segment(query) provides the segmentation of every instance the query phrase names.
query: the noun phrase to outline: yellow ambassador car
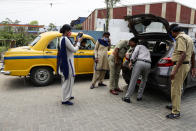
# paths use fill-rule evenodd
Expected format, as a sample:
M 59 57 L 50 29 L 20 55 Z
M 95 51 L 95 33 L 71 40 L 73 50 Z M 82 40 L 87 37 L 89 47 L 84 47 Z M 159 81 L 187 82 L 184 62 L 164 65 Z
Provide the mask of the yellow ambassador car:
M 47 32 L 40 35 L 28 46 L 26 46 L 14 48 L 9 49 L 4 55 L 4 60 L 1 72 L 2 73 L 6 75 L 17 76 L 30 76 L 32 83 L 37 86 L 45 86 L 51 83 L 54 77 L 57 73 L 56 68 L 57 70 L 57 58 L 57 45 L 60 40 L 60 38 L 62 34 L 58 32 Z M 91 74 L 93 73 L 94 63 L 94 53 L 95 41 L 91 36 L 84 34 L 83 37 L 87 39 L 86 49 L 81 49 L 74 54 L 74 58 L 76 75 L 81 74 Z M 73 41 L 75 40 L 78 33 L 72 33 L 71 38 L 72 42 Z

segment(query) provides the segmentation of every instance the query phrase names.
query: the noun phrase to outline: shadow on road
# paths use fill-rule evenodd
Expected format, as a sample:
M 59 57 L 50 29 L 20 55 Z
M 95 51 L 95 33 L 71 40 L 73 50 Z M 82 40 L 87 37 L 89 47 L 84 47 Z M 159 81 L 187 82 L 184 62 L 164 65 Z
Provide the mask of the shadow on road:
M 8 79 L 4 81 L 7 81 L 3 83 L 6 83 L 4 85 L 6 88 L 6 90 L 15 90 L 16 88 L 16 90 L 20 89 L 24 89 L 33 88 L 35 87 L 31 84 L 29 79 L 27 77 L 26 79 L 23 77 L 19 78 L 21 77 L 12 77 L 14 78 L 10 77 L 12 78 L 6 78 Z
M 61 86 L 61 81 L 60 77 L 56 77 L 50 85 L 41 87 L 40 85 L 39 87 L 33 86 L 34 85 L 30 82 L 30 78 L 29 77 L 25 79 L 24 77 L 18 78 L 20 77 L 9 77 L 4 80 L 0 82 L 4 82 L 1 84 L 1 88 L 7 90 L 21 90 L 25 89 L 40 88 L 46 88 L 44 89 L 51 88 L 56 88 Z M 157 99 L 160 100 L 169 101 L 170 96 L 166 96 L 162 91 L 157 89 L 148 87 L 148 88 L 145 89 L 144 94 L 144 98 L 147 98 L 149 100 L 153 100 Z M 90 83 L 92 79 L 92 75 L 77 75 L 75 79 L 75 83 L 83 83 L 88 82 Z M 196 88 L 193 87 L 186 90 L 184 96 L 183 95 L 182 99 L 185 99 L 192 96 L 196 94 Z M 136 94 L 137 94 L 138 88 L 136 88 L 135 93 Z
M 9 90 L 18 89 L 16 90 L 21 89 L 36 88 L 42 88 L 40 87 L 47 88 L 53 88 L 57 86 L 59 87 L 61 83 L 61 79 L 59 75 L 58 77 L 55 77 L 53 81 L 50 85 L 46 86 L 34 86 L 31 82 L 30 77 L 25 78 L 23 77 L 12 77 L 6 78 L 5 82 L 3 83 L 6 83 L 2 85 L 8 87 L 5 89 Z M 78 82 L 88 82 L 89 80 L 89 83 L 92 79 L 92 75 L 78 75 L 80 76 L 76 76 L 75 80 L 76 84 Z
M 183 96 L 183 99 L 187 99 L 186 98 L 196 94 L 196 87 L 193 87 L 186 89 Z
M 88 81 L 91 82 L 92 78 L 93 75 L 91 74 L 89 75 L 80 75 L 76 76 L 75 81 L 76 82 L 84 82 Z

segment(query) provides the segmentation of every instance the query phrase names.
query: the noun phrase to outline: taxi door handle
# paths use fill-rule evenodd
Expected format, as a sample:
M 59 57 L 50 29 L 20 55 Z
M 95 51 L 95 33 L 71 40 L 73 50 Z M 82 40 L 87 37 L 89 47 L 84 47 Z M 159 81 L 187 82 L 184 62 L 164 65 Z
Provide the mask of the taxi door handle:
M 78 52 L 81 53 L 85 53 L 83 52 Z
M 45 52 L 47 53 L 51 53 L 53 52 L 47 51 Z

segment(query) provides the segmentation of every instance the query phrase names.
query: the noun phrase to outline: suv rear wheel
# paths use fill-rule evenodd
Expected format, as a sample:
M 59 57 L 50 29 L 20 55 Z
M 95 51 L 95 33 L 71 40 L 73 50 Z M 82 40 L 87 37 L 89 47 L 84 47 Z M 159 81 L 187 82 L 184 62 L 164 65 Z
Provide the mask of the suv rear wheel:
M 31 82 L 34 84 L 32 85 L 39 86 L 45 86 L 49 85 L 52 81 L 54 77 L 53 70 L 51 68 L 47 67 L 39 67 L 32 69 L 30 76 Z

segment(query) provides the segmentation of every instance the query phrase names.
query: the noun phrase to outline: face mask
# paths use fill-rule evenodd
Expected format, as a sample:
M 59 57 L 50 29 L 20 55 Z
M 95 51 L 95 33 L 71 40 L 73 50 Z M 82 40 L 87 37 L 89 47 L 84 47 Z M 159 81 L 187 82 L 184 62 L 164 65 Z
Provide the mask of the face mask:
M 109 39 L 108 38 L 104 38 L 104 41 L 108 42 Z
M 70 37 L 71 36 L 71 32 L 68 32 L 67 36 Z

